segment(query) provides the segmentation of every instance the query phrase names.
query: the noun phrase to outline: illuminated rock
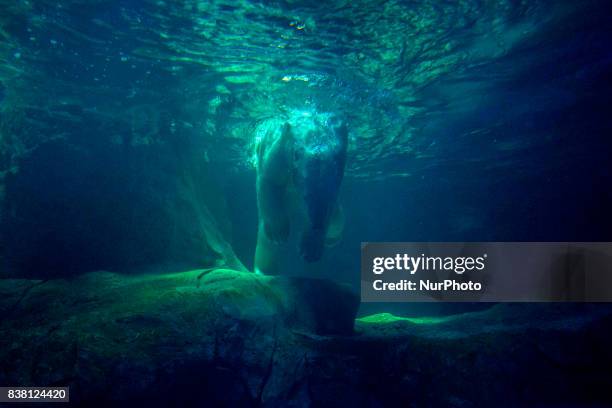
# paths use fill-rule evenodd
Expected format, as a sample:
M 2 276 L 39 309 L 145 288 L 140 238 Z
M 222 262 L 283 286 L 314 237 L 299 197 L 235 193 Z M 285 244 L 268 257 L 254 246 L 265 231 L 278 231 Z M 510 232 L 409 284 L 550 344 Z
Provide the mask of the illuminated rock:
M 341 286 L 323 281 L 264 276 L 229 270 L 198 270 L 175 274 L 128 276 L 102 272 L 87 274 L 71 280 L 30 281 L 26 280 L 0 280 L 0 362 L 0 384 L 38 385 L 70 385 L 71 401 L 86 405 L 125 406 L 138 403 L 150 406 L 364 406 L 493 406 L 502 403 L 510 406 L 609 405 L 612 401 L 605 375 L 612 361 L 608 347 L 612 338 L 612 307 L 604 305 L 517 304 L 498 305 L 486 311 L 436 318 L 404 318 L 384 313 L 357 319 L 354 334 L 351 329 L 358 300 Z

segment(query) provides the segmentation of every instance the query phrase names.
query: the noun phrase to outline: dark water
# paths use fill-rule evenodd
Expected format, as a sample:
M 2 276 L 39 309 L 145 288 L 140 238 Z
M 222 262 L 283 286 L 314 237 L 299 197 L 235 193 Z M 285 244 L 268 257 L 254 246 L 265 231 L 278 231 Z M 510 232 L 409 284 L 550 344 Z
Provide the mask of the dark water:
M 196 237 L 202 234 L 201 207 L 206 206 L 241 262 L 252 270 L 257 226 L 253 156 L 253 128 L 257 121 L 297 108 L 337 112 L 348 119 L 350 138 L 347 166 L 341 197 L 347 222 L 343 241 L 316 264 L 305 264 L 297 258 L 287 264 L 287 273 L 331 278 L 357 285 L 360 241 L 609 241 L 612 222 L 611 168 L 612 14 L 607 1 L 245 1 L 38 1 L 5 1 L 0 7 L 0 169 L 2 176 L 3 257 L 7 274 L 38 277 L 61 276 L 103 269 L 123 271 L 199 267 L 212 263 Z
M 612 310 L 608 304 L 359 303 L 361 241 L 612 241 L 612 2 L 599 0 L 0 0 L 0 386 L 69 386 L 73 406 L 141 406 L 336 407 L 611 406 Z M 292 116 L 296 111 L 343 119 L 349 129 L 346 168 L 339 196 L 346 223 L 341 241 L 313 264 L 301 258 L 299 220 L 292 220 L 291 236 L 278 258 L 282 277 L 252 275 L 258 228 L 255 158 L 256 137 L 260 124 Z M 320 174 L 308 175 L 310 191 L 335 192 Z M 582 265 L 583 258 L 568 253 L 562 265 Z M 317 254 L 322 235 L 312 234 L 312 253 Z M 325 210 L 325 197 L 307 197 Z M 308 168 L 338 168 L 318 163 Z M 566 274 L 564 284 L 579 275 Z

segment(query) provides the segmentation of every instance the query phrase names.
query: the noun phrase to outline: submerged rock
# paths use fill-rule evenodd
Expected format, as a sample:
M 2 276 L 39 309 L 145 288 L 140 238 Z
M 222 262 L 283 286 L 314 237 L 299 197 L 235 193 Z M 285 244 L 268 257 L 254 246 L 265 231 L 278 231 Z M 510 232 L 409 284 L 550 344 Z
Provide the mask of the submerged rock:
M 160 275 L 128 276 L 105 272 L 91 273 L 69 280 L 32 281 L 24 280 L 0 280 L 0 310 L 4 318 L 0 324 L 0 360 L 4 361 L 0 369 L 0 384 L 71 384 L 71 396 L 83 403 L 107 401 L 113 402 L 144 398 L 160 399 L 188 398 L 186 402 L 207 401 L 245 402 L 263 400 L 266 392 L 278 387 L 277 394 L 287 384 L 305 351 L 295 342 L 298 337 L 292 330 L 318 337 L 332 333 L 351 335 L 359 301 L 358 297 L 343 286 L 326 281 L 272 277 L 225 269 L 219 269 Z M 179 388 L 184 395 L 170 398 Z M 319 293 L 316 298 L 308 299 L 313 292 Z
M 328 281 L 299 278 L 273 277 L 222 269 L 158 275 L 127 276 L 104 272 L 91 273 L 69 280 L 0 280 L 0 362 L 0 385 L 70 385 L 72 400 L 84 405 L 128 406 L 136 402 L 157 406 L 453 406 L 611 404 L 609 369 L 612 359 L 609 345 L 612 338 L 612 307 L 605 305 L 498 305 L 486 311 L 439 318 L 400 318 L 386 313 L 354 320 L 359 299 L 344 287 Z

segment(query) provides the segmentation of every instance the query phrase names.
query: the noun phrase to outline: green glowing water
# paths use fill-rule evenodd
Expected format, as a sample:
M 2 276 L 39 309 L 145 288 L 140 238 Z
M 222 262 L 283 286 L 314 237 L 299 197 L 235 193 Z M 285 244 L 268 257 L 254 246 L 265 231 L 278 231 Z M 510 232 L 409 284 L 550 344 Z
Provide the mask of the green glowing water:
M 370 324 L 387 324 L 399 322 L 407 322 L 415 324 L 424 325 L 430 325 L 447 322 L 453 319 L 455 316 L 433 317 L 418 317 L 410 318 L 406 317 L 396 316 L 390 313 L 380 313 L 372 315 L 366 316 L 356 319 L 358 322 Z

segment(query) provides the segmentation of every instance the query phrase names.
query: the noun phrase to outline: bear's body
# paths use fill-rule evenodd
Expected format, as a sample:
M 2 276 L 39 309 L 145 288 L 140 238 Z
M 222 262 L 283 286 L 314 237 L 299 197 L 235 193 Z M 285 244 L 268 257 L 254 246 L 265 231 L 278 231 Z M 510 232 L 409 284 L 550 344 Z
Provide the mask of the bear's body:
M 276 268 L 280 247 L 288 239 L 292 225 L 301 225 L 304 229 L 300 245 L 301 256 L 310 263 L 319 260 L 326 244 L 337 242 L 342 229 L 342 212 L 338 205 L 338 194 L 344 172 L 348 141 L 348 132 L 345 124 L 335 116 L 330 114 L 296 112 L 284 119 L 271 119 L 260 124 L 257 129 L 256 154 L 257 184 L 257 194 L 259 218 L 258 237 L 255 260 L 255 271 L 263 273 L 279 273 Z

